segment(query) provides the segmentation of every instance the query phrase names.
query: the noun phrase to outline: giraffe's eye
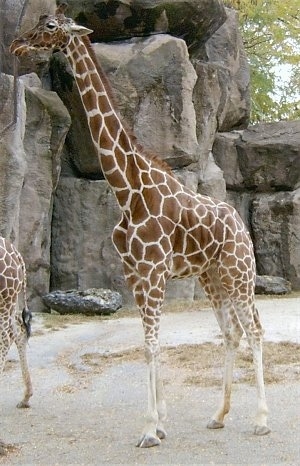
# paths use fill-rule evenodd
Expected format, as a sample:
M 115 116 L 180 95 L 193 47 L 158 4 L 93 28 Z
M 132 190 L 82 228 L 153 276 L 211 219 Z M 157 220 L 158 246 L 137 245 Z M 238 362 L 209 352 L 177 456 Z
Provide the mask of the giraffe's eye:
M 56 23 L 54 22 L 48 22 L 46 25 L 47 29 L 51 30 L 52 31 L 56 29 L 57 27 Z

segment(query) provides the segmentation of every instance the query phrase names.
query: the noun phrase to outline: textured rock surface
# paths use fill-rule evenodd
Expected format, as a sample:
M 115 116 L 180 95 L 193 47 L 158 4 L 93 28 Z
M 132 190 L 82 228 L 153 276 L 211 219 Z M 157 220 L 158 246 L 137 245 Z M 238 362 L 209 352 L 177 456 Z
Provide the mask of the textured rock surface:
M 280 191 L 290 191 L 300 186 L 300 121 L 283 122 L 269 123 L 252 126 L 241 132 L 235 133 L 221 133 L 217 135 L 213 149 L 214 158 L 223 172 L 228 187 L 235 189 L 246 189 L 261 192 Z
M 104 41 L 122 40 L 138 36 L 161 33 L 167 33 L 184 38 L 190 47 L 199 42 L 204 42 L 216 31 L 226 18 L 224 6 L 220 0 L 108 0 L 104 1 L 94 0 L 88 0 L 83 3 L 78 0 L 69 0 L 69 14 L 80 23 L 92 28 L 94 32 L 92 36 L 93 42 Z
M 256 285 L 255 290 L 256 294 L 272 294 L 279 295 L 286 294 L 291 292 L 291 286 L 290 282 L 281 277 L 273 276 L 269 276 L 263 275 L 265 276 L 257 276 L 256 281 Z
M 61 314 L 79 314 L 77 313 L 88 315 L 107 315 L 115 312 L 122 307 L 122 298 L 119 293 L 106 289 L 97 289 L 93 288 L 82 291 L 75 290 L 59 291 L 60 290 L 54 291 L 43 296 L 43 300 L 47 307 L 60 313 Z
M 258 273 L 264 275 L 271 275 L 284 277 L 290 281 L 294 289 L 300 290 L 300 206 L 299 202 L 300 172 L 300 121 L 256 125 L 243 131 L 218 134 L 213 147 L 214 158 L 223 172 L 229 190 L 227 196 L 230 202 L 238 209 L 252 234 L 255 249 Z
M 197 125 L 198 137 L 200 141 L 209 137 L 214 139 L 216 130 L 222 132 L 246 128 L 249 122 L 250 108 L 250 75 L 249 66 L 242 42 L 242 38 L 238 28 L 238 21 L 237 14 L 232 10 L 227 9 L 227 20 L 203 46 L 199 46 L 191 55 L 198 77 L 198 84 L 195 88 L 194 95 L 198 126 Z
M 173 167 L 182 167 L 198 160 L 200 155 L 195 129 L 196 123 L 196 118 L 192 100 L 196 76 L 193 66 L 190 62 L 185 42 L 167 35 L 160 35 L 146 39 L 141 39 L 119 44 L 96 44 L 94 48 L 99 61 L 108 73 L 119 104 L 120 112 L 143 146 L 158 154 Z M 85 142 L 90 140 L 89 133 L 77 88 L 70 71 L 63 59 L 61 67 L 52 66 L 52 75 L 55 88 L 67 107 L 71 109 L 73 122 L 68 139 L 68 149 L 72 162 L 81 175 L 92 178 L 102 178 L 99 162 L 92 144 Z
M 287 278 L 291 283 L 294 289 L 300 290 L 300 238 L 299 234 L 300 230 L 300 189 L 292 192 L 281 192 L 274 194 L 267 194 L 256 197 L 253 201 L 251 223 L 255 246 L 258 274 L 279 276 Z
M 60 170 L 60 156 L 65 137 L 70 124 L 70 118 L 66 109 L 56 93 L 47 91 L 40 88 L 40 82 L 35 74 L 23 76 L 19 83 L 18 102 L 18 117 L 17 124 L 5 131 L 0 141 L 1 153 L 0 164 L 1 174 L 0 191 L 1 201 L 0 206 L 1 234 L 11 239 L 18 247 L 24 258 L 27 268 L 29 290 L 28 295 L 31 307 L 35 310 L 42 310 L 44 306 L 41 300 L 41 295 L 49 291 L 50 275 L 50 257 L 53 193 L 58 181 Z M 1 127 L 5 126 L 12 121 L 13 85 L 13 80 L 11 76 L 6 76 L 2 74 L 0 88 L 2 108 L 1 115 Z

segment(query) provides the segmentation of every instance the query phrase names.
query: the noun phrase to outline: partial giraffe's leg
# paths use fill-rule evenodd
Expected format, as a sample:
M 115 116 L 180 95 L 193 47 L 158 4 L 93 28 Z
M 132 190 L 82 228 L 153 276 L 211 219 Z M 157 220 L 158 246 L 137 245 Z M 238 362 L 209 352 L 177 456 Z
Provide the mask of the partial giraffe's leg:
M 221 284 L 217 271 L 213 268 L 201 275 L 199 280 L 204 290 L 212 305 L 223 336 L 225 348 L 225 358 L 222 391 L 222 395 L 219 407 L 212 417 L 207 426 L 210 429 L 224 428 L 224 419 L 230 408 L 230 404 L 233 370 L 236 354 L 243 331 L 235 313 L 234 308 L 228 294 Z
M 254 433 L 257 435 L 265 435 L 271 432 L 270 428 L 267 425 L 267 420 L 268 410 L 266 400 L 264 381 L 263 371 L 262 342 L 263 330 L 260 322 L 259 315 L 254 302 L 254 296 L 250 305 L 237 300 L 235 303 L 235 308 L 246 334 L 250 346 L 252 350 L 254 367 L 255 371 L 257 392 L 258 401 L 257 402 L 257 411 L 255 417 L 255 424 Z
M 9 310 L 5 309 L 5 313 L 0 311 L 0 376 L 2 374 L 7 356 L 9 350 L 13 341 L 12 336 L 12 330 L 10 324 Z M 13 446 L 1 441 L 0 438 L 0 456 L 6 455 L 8 450 L 10 450 Z M 3 319 L 5 314 L 5 320 Z
M 164 428 L 163 423 L 167 417 L 166 404 L 164 396 L 163 383 L 160 372 L 160 351 L 158 335 L 160 326 L 161 306 L 164 298 L 165 280 L 156 270 L 152 272 L 151 282 L 155 286 L 149 286 L 148 281 L 135 287 L 134 293 L 137 305 L 138 305 L 142 319 L 145 337 L 145 354 L 148 371 L 148 407 L 146 417 L 146 423 L 141 436 L 136 446 L 143 448 L 155 446 L 160 444 L 160 441 L 166 437 L 166 432 Z
M 13 341 L 11 337 L 11 331 L 10 326 L 8 321 L 1 320 L 1 312 L 0 314 L 0 376 L 2 374 L 7 356 L 9 350 Z M 0 457 L 6 455 L 10 451 L 14 450 L 14 445 L 3 442 L 0 438 Z
M 266 402 L 263 373 L 262 352 L 262 344 L 263 330 L 260 321 L 258 312 L 255 306 L 255 297 L 254 293 L 255 283 L 255 264 L 251 244 L 243 243 L 243 249 L 248 248 L 248 254 L 244 254 L 244 259 L 240 260 L 236 257 L 236 262 L 235 267 L 233 257 L 224 255 L 224 257 L 220 256 L 220 263 L 218 269 L 219 274 L 222 285 L 227 292 L 234 306 L 235 311 L 241 325 L 246 334 L 248 341 L 253 353 L 253 358 L 255 370 L 258 401 L 258 405 L 255 420 L 255 434 L 260 435 L 268 434 L 271 431 L 267 425 L 267 418 L 268 410 Z M 230 263 L 230 268 L 227 267 Z
M 8 352 L 11 346 L 13 341 L 11 335 L 11 331 L 10 327 L 9 322 L 4 322 L 6 323 L 0 321 L 0 375 L 2 374 L 5 364 Z
M 15 334 L 14 338 L 18 351 L 20 362 L 23 380 L 25 387 L 24 397 L 21 402 L 17 404 L 18 408 L 30 408 L 29 400 L 33 393 L 32 386 L 31 378 L 28 365 L 27 356 L 28 335 L 23 321 L 21 315 L 17 315 L 16 318 Z
M 161 307 L 164 297 L 167 271 L 165 269 L 161 270 L 153 264 L 135 263 L 134 267 L 132 261 L 127 252 L 128 243 L 127 220 L 124 216 L 114 230 L 112 237 L 113 242 L 122 260 L 124 268 L 124 275 L 129 288 L 133 289 L 133 294 L 141 315 L 145 337 L 145 354 L 148 372 L 148 407 L 146 417 L 146 423 L 141 436 L 137 444 L 138 447 L 149 447 L 159 445 L 166 436 L 166 432 L 163 425 L 167 415 L 166 406 L 164 395 L 163 384 L 160 373 L 160 368 L 159 355 L 160 351 L 158 337 L 160 323 Z

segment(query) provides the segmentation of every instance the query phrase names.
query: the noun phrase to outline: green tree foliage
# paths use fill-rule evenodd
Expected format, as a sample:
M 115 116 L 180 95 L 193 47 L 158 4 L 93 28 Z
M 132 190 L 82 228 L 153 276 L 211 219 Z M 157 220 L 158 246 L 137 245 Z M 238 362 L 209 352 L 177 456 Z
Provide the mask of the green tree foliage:
M 252 122 L 287 119 L 291 120 L 300 118 L 300 0 L 224 0 L 225 5 L 238 11 L 245 49 L 250 62 L 251 72 Z M 276 84 L 276 71 L 285 70 L 289 76 L 287 82 Z

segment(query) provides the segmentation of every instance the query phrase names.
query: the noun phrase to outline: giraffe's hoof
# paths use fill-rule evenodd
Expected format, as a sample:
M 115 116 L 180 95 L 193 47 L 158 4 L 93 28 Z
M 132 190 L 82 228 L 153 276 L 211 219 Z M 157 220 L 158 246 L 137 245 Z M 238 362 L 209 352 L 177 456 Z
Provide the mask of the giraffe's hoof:
M 262 426 L 256 425 L 254 429 L 254 434 L 260 436 L 266 435 L 270 433 L 271 431 L 271 430 L 268 426 L 264 425 Z
M 161 427 L 156 429 L 156 433 L 157 437 L 161 440 L 165 439 L 167 436 L 167 435 L 166 431 L 162 428 Z
M 148 434 L 144 434 L 136 445 L 138 447 L 143 448 L 147 448 L 160 445 L 161 441 L 160 440 L 157 436 L 155 436 Z
M 17 404 L 17 408 L 23 409 L 26 408 L 30 408 L 30 406 L 29 402 L 21 401 L 21 402 Z
M 0 440 L 0 458 L 1 456 L 5 456 L 9 453 L 17 450 L 18 448 L 18 446 L 13 444 L 9 444 L 5 443 Z
M 213 419 L 212 419 L 208 422 L 207 427 L 209 429 L 217 429 L 224 428 L 224 423 Z

